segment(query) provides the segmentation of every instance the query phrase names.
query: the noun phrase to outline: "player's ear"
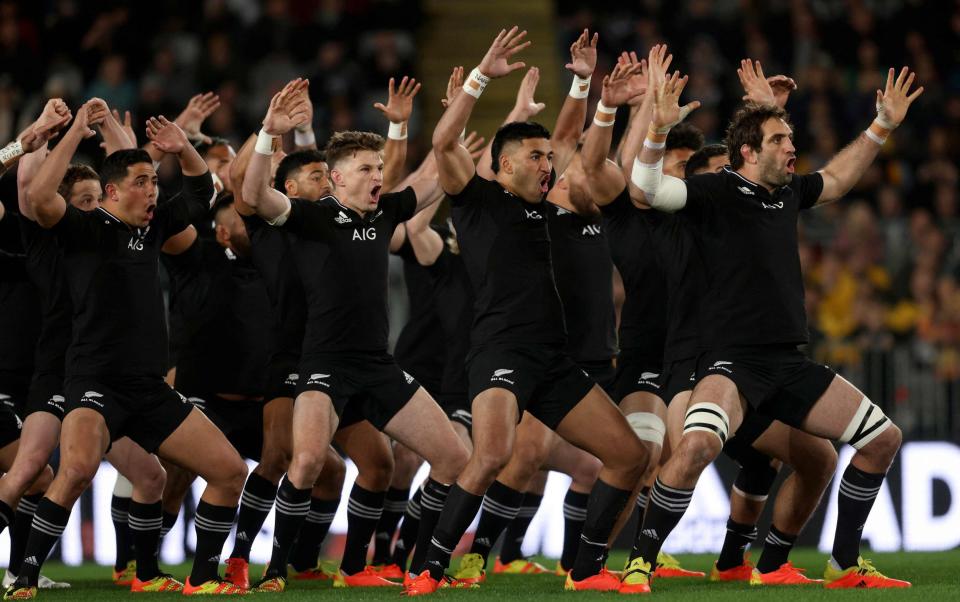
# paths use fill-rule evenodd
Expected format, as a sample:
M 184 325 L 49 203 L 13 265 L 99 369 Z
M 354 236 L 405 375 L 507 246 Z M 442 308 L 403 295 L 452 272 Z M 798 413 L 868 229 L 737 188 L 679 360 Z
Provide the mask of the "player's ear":
M 104 201 L 109 200 L 116 201 L 118 197 L 117 196 L 117 187 L 115 183 L 107 183 L 104 188 L 104 192 L 103 199 Z
M 513 167 L 511 162 L 509 158 L 505 153 L 501 153 L 499 159 L 500 171 L 509 174 L 513 174 Z
M 297 182 L 293 179 L 288 179 L 284 181 L 284 186 L 287 196 L 292 198 L 298 196 L 298 187 Z
M 740 153 L 743 158 L 745 163 L 750 164 L 756 164 L 758 161 L 758 153 L 748 144 L 743 144 L 740 148 Z
M 230 234 L 227 228 L 222 224 L 217 224 L 215 228 L 215 234 L 217 242 L 224 248 L 229 248 Z

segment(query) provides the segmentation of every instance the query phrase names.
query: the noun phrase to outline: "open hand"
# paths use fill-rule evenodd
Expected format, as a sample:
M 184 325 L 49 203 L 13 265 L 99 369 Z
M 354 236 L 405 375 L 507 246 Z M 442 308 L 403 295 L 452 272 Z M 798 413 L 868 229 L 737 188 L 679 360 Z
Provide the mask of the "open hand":
M 514 26 L 508 31 L 502 29 L 478 66 L 480 72 L 485 76 L 491 78 L 500 78 L 526 66 L 523 62 L 508 63 L 508 60 L 516 54 L 530 45 L 530 41 L 522 42 L 527 33 L 525 30 L 518 33 L 518 27 Z
M 440 101 L 444 108 L 449 107 L 457 96 L 462 92 L 463 80 L 463 66 L 458 66 L 453 68 L 452 72 L 447 84 L 446 96 Z
M 415 79 L 404 76 L 396 90 L 394 84 L 394 78 L 389 78 L 388 89 L 388 100 L 386 105 L 378 102 L 372 106 L 381 111 L 391 123 L 407 122 L 412 114 L 413 99 L 422 87 Z
M 658 131 L 667 131 L 680 122 L 691 112 L 700 106 L 700 101 L 693 101 L 682 107 L 679 104 L 679 98 L 688 81 L 688 76 L 680 77 L 679 72 L 675 71 L 671 76 L 654 86 L 654 106 L 652 124 Z
M 180 127 L 190 140 L 199 141 L 210 143 L 211 139 L 200 131 L 203 121 L 211 115 L 220 105 L 219 96 L 212 92 L 194 95 L 189 101 L 187 105 L 181 113 L 173 121 Z
M 535 101 L 534 97 L 539 81 L 539 69 L 536 67 L 531 67 L 524 76 L 517 93 L 515 105 L 515 109 L 524 115 L 525 119 L 529 119 L 540 113 L 545 107 L 544 103 Z
M 884 91 L 877 90 L 876 108 L 878 117 L 894 128 L 900 125 L 913 101 L 923 93 L 925 89 L 921 86 L 908 95 L 910 88 L 914 81 L 916 74 L 905 65 L 894 80 L 895 70 L 890 67 Z
M 281 91 L 274 95 L 271 101 L 266 115 L 263 121 L 263 128 L 268 134 L 276 136 L 285 134 L 298 125 L 306 122 L 310 109 L 307 105 L 311 102 L 306 92 L 310 81 L 298 78 L 288 83 Z
M 631 56 L 624 52 L 611 73 L 604 77 L 601 95 L 601 102 L 608 107 L 618 107 L 629 102 L 646 91 L 646 84 L 642 62 L 636 62 L 636 55 Z
M 157 149 L 165 153 L 172 154 L 180 154 L 190 143 L 185 132 L 175 123 L 161 115 L 158 117 L 152 117 L 147 121 L 146 128 L 146 133 L 147 137 Z
M 461 142 L 461 146 L 465 147 L 470 154 L 473 160 L 476 161 L 482 156 L 485 148 L 485 138 L 478 135 L 476 131 L 471 131 Z
M 564 67 L 582 79 L 587 79 L 591 76 L 595 69 L 597 61 L 597 54 L 598 34 L 595 32 L 591 39 L 588 29 L 584 29 L 580 36 L 570 47 L 571 61 Z
M 765 77 L 760 61 L 753 61 L 749 59 L 743 59 L 737 71 L 738 76 L 746 94 L 742 97 L 744 101 L 781 107 L 785 106 L 790 93 L 797 88 L 795 81 L 790 77 L 783 75 L 777 75 L 769 78 Z

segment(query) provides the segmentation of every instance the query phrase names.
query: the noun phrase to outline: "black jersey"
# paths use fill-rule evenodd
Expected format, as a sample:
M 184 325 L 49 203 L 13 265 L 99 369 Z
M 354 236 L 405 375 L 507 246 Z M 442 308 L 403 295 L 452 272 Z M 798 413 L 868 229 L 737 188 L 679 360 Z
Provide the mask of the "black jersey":
M 254 397 L 263 395 L 265 375 L 273 328 L 270 304 L 261 275 L 249 259 L 238 258 L 214 241 L 199 239 L 186 252 L 176 256 L 164 256 L 163 260 L 171 277 L 172 286 L 170 295 L 171 339 L 178 338 L 182 344 L 178 357 L 175 388 L 187 395 L 204 395 L 212 393 L 227 393 Z
M 21 221 L 21 232 L 30 277 L 40 294 L 40 309 L 42 317 L 42 324 L 35 356 L 35 371 L 41 374 L 64 375 L 66 352 L 71 338 L 73 309 L 63 269 L 63 256 L 55 234 L 24 217 Z
M 474 324 L 471 339 L 474 346 L 496 343 L 545 344 L 563 346 L 566 342 L 563 310 L 554 278 L 546 213 L 547 206 L 543 203 L 528 203 L 504 189 L 499 183 L 475 175 L 460 193 L 452 196 L 452 215 L 464 261 L 476 296 Z
M 798 252 L 797 223 L 799 211 L 814 206 L 822 191 L 824 182 L 820 173 L 793 177 L 790 184 L 777 189 L 772 193 L 725 167 L 724 172 L 694 176 L 686 180 L 687 198 L 685 207 L 678 213 L 692 228 L 696 247 L 695 259 L 701 262 L 705 281 L 699 305 L 702 345 L 706 348 L 774 344 L 801 344 L 807 342 L 808 335 L 804 302 L 804 291 Z
M 159 274 L 159 253 L 164 242 L 187 227 L 195 215 L 208 210 L 213 191 L 212 179 L 208 173 L 201 176 L 185 177 L 181 193 L 157 207 L 149 225 L 143 228 L 130 227 L 102 207 L 87 213 L 68 205 L 65 214 L 53 229 L 64 252 L 63 264 L 74 308 L 72 339 L 67 355 L 66 376 L 162 376 L 167 368 L 167 334 Z
M 307 314 L 305 293 L 297 269 L 292 249 L 296 236 L 280 228 L 271 226 L 258 216 L 242 216 L 251 242 L 252 262 L 261 275 L 271 304 L 271 315 L 270 320 L 274 333 L 270 340 L 272 346 L 269 352 L 273 355 L 284 355 L 288 357 L 299 357 L 302 347 Z
M 418 262 L 409 240 L 405 240 L 403 244 L 396 254 L 403 260 L 403 271 L 409 307 L 409 318 L 399 334 L 394 351 L 394 357 L 400 366 L 415 377 L 428 391 L 435 395 L 440 391 L 446 352 L 444 348 L 444 332 L 438 314 L 435 286 L 430 271 Z
M 666 295 L 664 273 L 656 258 L 653 231 L 658 225 L 659 216 L 652 210 L 639 210 L 631 200 L 626 187 L 611 203 L 602 207 L 607 236 L 613 261 L 621 275 L 625 291 L 625 298 L 621 313 L 619 332 L 619 345 L 621 349 L 635 349 L 645 356 L 659 357 L 663 352 L 666 335 Z
M 658 263 L 662 266 L 666 283 L 666 340 L 664 348 L 664 362 L 668 363 L 697 356 L 700 350 L 700 334 L 704 326 L 700 322 L 699 305 L 705 284 L 702 264 L 693 257 L 695 247 L 693 234 L 683 219 L 675 215 L 650 210 L 651 219 Z
M 397 224 L 412 217 L 416 210 L 417 199 L 412 187 L 399 192 L 381 195 L 378 208 L 362 217 L 330 195 L 316 202 L 292 199 L 290 212 L 283 228 L 297 236 L 293 251 L 307 301 L 307 324 L 303 339 L 303 357 L 340 352 L 386 352 L 389 333 L 388 308 L 388 267 L 390 239 Z
M 8 214 L 0 223 L 0 261 L 2 269 L 0 273 L 0 395 L 25 394 L 34 368 L 34 351 L 40 332 L 40 300 L 37 290 L 28 278 L 27 259 L 20 241 L 19 221 L 15 214 Z
M 601 214 L 583 216 L 548 202 L 545 206 L 551 242 L 551 251 L 555 279 L 563 306 L 568 337 L 566 351 L 576 362 L 587 362 L 609 360 L 617 353 L 616 322 L 612 284 L 613 265 Z
M 466 366 L 466 357 L 469 351 L 471 331 L 474 318 L 474 307 L 475 299 L 467 270 L 457 242 L 445 229 L 435 228 L 444 240 L 442 251 L 433 264 L 427 268 L 432 275 L 439 320 L 443 329 L 445 359 L 441 389 L 443 394 L 452 396 L 461 395 L 466 398 L 468 390 Z

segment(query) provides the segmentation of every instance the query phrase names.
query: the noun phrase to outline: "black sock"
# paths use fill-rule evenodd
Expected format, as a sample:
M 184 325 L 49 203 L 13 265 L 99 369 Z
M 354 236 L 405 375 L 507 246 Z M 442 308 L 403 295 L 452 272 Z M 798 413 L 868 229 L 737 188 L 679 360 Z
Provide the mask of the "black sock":
M 375 492 L 364 489 L 355 483 L 352 488 L 348 501 L 348 531 L 341 563 L 341 571 L 349 576 L 362 571 L 366 565 L 367 552 L 370 541 L 375 531 L 383 510 L 385 492 Z
M 479 521 L 470 552 L 481 555 L 485 562 L 500 535 L 517 515 L 524 497 L 524 493 L 511 488 L 498 481 L 494 481 L 487 491 L 483 498 Z
M 241 558 L 249 561 L 250 551 L 254 541 L 274 504 L 278 486 L 254 472 L 251 472 L 245 484 L 241 499 L 237 520 L 237 528 L 231 558 Z
M 420 523 L 421 506 L 420 501 L 422 493 L 422 489 L 418 489 L 412 498 L 407 502 L 396 543 L 394 547 L 392 558 L 392 563 L 398 565 L 402 570 L 406 570 L 410 550 L 415 546 Z
M 311 501 L 310 508 L 301 527 L 289 559 L 289 563 L 298 573 L 315 568 L 318 564 L 320 551 L 323 542 L 333 521 L 340 502 L 339 498 L 332 500 L 326 500 L 313 497 Z
M 636 526 L 635 530 L 634 541 L 639 539 L 643 526 L 643 522 L 646 509 L 649 502 L 650 487 L 643 487 L 640 491 L 637 498 L 633 513 L 636 520 Z
M 504 564 L 523 558 L 522 549 L 522 544 L 527 531 L 542 502 L 543 496 L 538 494 L 527 492 L 524 496 L 519 510 L 514 518 L 507 527 L 504 537 L 504 541 L 500 553 L 500 560 Z
M 565 496 L 563 506 L 564 528 L 564 541 L 560 564 L 564 570 L 570 570 L 575 562 L 581 534 L 586 516 L 589 494 L 576 492 L 570 489 Z
M 131 501 L 131 497 L 120 497 L 113 495 L 111 499 L 111 517 L 115 531 L 116 547 L 116 559 L 114 567 L 117 571 L 123 570 L 129 561 L 133 559 L 133 542 L 128 525 L 128 512 Z
M 386 565 L 391 563 L 391 544 L 399 522 L 405 511 L 409 496 L 409 488 L 391 488 L 386 493 L 383 512 L 377 527 L 374 542 L 374 551 L 372 565 Z
M 838 510 L 836 531 L 832 554 L 833 559 L 842 570 L 857 565 L 862 530 L 886 475 L 866 473 L 849 463 L 843 474 L 838 493 Z
M 137 562 L 136 575 L 140 581 L 147 581 L 159 575 L 158 557 L 160 536 L 162 525 L 162 506 L 160 501 L 150 504 L 145 504 L 130 500 L 128 516 L 129 527 L 135 550 L 135 557 Z
M 24 552 L 31 528 L 33 519 L 38 504 L 43 496 L 42 492 L 34 495 L 23 496 L 18 505 L 10 535 L 11 543 L 8 571 L 13 575 L 19 575 L 20 570 L 24 556 Z
M 287 577 L 287 560 L 302 525 L 310 508 L 311 503 L 310 498 L 311 489 L 298 489 L 291 484 L 288 478 L 284 477 L 280 484 L 276 500 L 275 524 L 272 554 L 264 577 Z
M 418 572 L 429 569 L 432 579 L 440 580 L 449 564 L 451 555 L 466 530 L 475 517 L 485 497 L 472 494 L 455 484 L 451 488 L 433 534 L 425 548 L 426 552 L 423 565 L 414 569 Z M 425 491 L 422 503 L 424 514 L 427 508 L 427 491 Z M 421 522 L 421 535 L 425 524 Z M 418 538 L 418 549 L 421 542 Z
M 163 540 L 175 525 L 179 517 L 179 513 L 171 513 L 164 510 L 162 513 L 162 518 L 160 536 L 160 547 L 162 547 Z
M 607 554 L 607 542 L 617 519 L 629 500 L 632 492 L 616 488 L 598 479 L 593 488 L 588 501 L 587 513 L 582 532 L 577 555 L 572 568 L 572 578 L 576 581 L 580 581 L 600 572 Z
M 738 523 L 731 518 L 727 522 L 725 539 L 719 556 L 716 562 L 716 566 L 719 571 L 724 571 L 742 565 L 744 561 L 746 548 L 757 538 L 757 529 L 755 523 L 750 525 Z
M 195 517 L 196 543 L 196 551 L 189 582 L 193 585 L 197 585 L 219 577 L 219 563 L 225 541 L 234 523 L 237 511 L 237 506 L 216 506 L 208 503 L 201 499 L 197 505 Z
M 24 553 L 24 558 L 18 578 L 18 582 L 31 586 L 36 586 L 41 567 L 65 529 L 70 515 L 70 510 L 59 505 L 44 496 L 37 505 L 31 530 Z
M 663 542 L 676 526 L 688 508 L 693 494 L 693 489 L 682 489 L 665 486 L 658 477 L 652 489 L 640 532 L 631 552 L 630 559 L 641 557 L 652 566 L 656 564 L 656 559 Z
M 415 548 L 412 560 L 409 566 L 411 571 L 419 575 L 424 569 L 425 559 L 445 505 L 452 488 L 450 485 L 444 485 L 428 477 L 421 491 L 420 504 L 420 520 L 417 532 Z
M 764 573 L 772 572 L 778 570 L 787 560 L 791 550 L 797 539 L 797 535 L 790 535 L 782 532 L 772 525 L 764 542 L 764 547 L 756 567 L 759 572 Z

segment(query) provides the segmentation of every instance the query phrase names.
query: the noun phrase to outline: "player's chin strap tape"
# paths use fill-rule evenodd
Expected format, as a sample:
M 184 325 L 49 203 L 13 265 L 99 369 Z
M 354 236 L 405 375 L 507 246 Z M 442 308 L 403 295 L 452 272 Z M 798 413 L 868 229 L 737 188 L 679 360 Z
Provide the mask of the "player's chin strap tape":
M 631 174 L 631 182 L 645 194 L 646 201 L 652 208 L 669 213 L 675 212 L 685 207 L 687 194 L 686 185 L 682 180 L 662 173 L 662 159 L 653 165 L 640 162 L 639 157 L 634 159 L 634 164 Z
M 666 430 L 665 425 L 662 419 L 654 413 L 646 412 L 637 412 L 626 415 L 626 420 L 640 440 L 650 442 L 662 446 L 665 436 Z
M 725 444 L 729 431 L 729 418 L 725 411 L 717 404 L 701 402 L 693 405 L 687 411 L 684 424 L 684 433 L 695 431 L 703 431 L 715 434 L 720 440 L 721 444 Z
M 848 443 L 856 449 L 860 450 L 893 424 L 882 410 L 867 398 L 864 396 L 856 413 L 844 432 L 838 440 L 842 443 Z

